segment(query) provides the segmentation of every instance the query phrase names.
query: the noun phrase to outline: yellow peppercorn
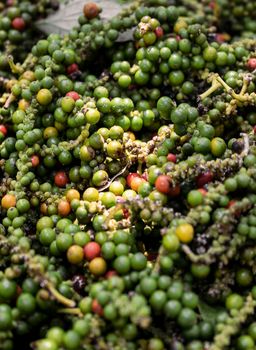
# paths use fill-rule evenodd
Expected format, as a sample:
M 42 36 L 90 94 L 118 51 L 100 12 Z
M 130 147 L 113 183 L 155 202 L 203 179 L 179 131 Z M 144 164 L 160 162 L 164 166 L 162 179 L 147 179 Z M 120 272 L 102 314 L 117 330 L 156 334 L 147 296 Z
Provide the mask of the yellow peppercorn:
M 190 224 L 184 223 L 186 224 L 181 224 L 177 227 L 175 232 L 180 241 L 184 243 L 188 243 L 193 240 L 194 234 L 194 229 L 192 225 Z

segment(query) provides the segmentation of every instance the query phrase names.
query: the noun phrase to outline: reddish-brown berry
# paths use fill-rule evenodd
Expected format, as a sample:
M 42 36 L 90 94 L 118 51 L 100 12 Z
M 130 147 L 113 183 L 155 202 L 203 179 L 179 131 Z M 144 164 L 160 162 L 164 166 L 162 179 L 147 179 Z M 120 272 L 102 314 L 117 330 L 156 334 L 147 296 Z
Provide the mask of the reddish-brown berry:
M 162 193 L 167 194 L 170 192 L 171 186 L 171 180 L 169 176 L 165 175 L 159 175 L 157 179 L 156 178 L 155 186 L 158 191 Z
M 67 175 L 64 171 L 60 171 L 58 172 L 57 172 L 54 178 L 54 183 L 55 181 L 56 186 L 61 187 L 65 187 L 66 185 L 69 181 L 69 179 Z
M 86 259 L 90 261 L 97 257 L 99 257 L 101 252 L 101 246 L 96 242 L 88 242 L 84 247 L 84 254 Z
M 100 12 L 100 8 L 99 7 L 96 3 L 91 2 L 86 4 L 85 5 L 83 9 L 84 15 L 84 16 L 89 19 L 93 19 L 93 18 L 97 17 Z
M 23 18 L 21 17 L 17 17 L 13 19 L 12 23 L 12 27 L 15 29 L 19 31 L 23 31 L 25 29 L 26 25 L 26 24 Z

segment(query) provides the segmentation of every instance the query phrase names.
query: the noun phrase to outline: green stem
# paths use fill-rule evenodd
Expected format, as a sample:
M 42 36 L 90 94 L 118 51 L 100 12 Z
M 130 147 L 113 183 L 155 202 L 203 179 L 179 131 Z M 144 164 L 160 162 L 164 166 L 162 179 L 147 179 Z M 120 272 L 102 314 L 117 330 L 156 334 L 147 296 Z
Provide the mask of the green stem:
M 203 100 L 207 97 L 211 95 L 213 93 L 219 88 L 221 87 L 221 85 L 214 77 L 214 80 L 212 82 L 212 86 L 202 94 L 200 96 L 201 100 Z
M 81 312 L 79 308 L 62 308 L 64 309 L 59 309 L 58 312 L 59 313 L 67 314 L 72 315 L 76 315 L 80 317 L 83 317 L 83 313 Z
M 24 70 L 20 65 L 14 63 L 13 58 L 10 54 L 8 57 L 8 62 L 11 69 L 12 73 L 17 74 L 21 74 L 25 71 Z
M 54 297 L 57 300 L 64 305 L 70 308 L 71 308 L 75 307 L 76 303 L 72 300 L 69 299 L 65 297 L 57 291 L 53 285 L 49 282 L 47 282 L 46 285 L 47 288 Z

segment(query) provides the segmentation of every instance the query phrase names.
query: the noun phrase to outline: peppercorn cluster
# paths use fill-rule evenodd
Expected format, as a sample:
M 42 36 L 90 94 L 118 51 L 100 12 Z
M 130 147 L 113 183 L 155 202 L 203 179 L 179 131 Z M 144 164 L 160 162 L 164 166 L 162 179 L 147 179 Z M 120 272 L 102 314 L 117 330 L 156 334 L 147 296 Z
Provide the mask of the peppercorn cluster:
M 8 0 L 0 3 L 0 217 L 0 350 L 253 350 L 256 346 L 255 308 L 256 304 L 256 135 L 256 3 L 232 0 L 195 1 L 137 0 L 126 3 L 118 15 L 107 21 L 98 3 L 86 2 L 75 27 L 66 35 L 51 33 L 48 37 L 37 30 L 35 21 L 58 9 L 60 3 L 51 0 L 23 1 Z

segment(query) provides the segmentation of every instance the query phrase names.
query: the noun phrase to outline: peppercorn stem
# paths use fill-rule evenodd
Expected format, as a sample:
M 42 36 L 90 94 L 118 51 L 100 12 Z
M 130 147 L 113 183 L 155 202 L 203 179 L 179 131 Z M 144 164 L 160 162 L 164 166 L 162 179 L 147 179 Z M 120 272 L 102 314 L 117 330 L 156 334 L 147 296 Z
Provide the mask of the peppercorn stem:
M 244 156 L 248 155 L 250 147 L 249 142 L 249 138 L 247 134 L 243 133 L 241 133 L 242 138 L 243 136 L 244 142 L 244 147 L 243 151 L 241 155 Z
M 81 312 L 79 308 L 62 308 L 64 309 L 59 309 L 58 312 L 59 313 L 74 315 L 76 315 L 80 317 L 84 316 L 83 315 L 83 313 Z
M 12 73 L 17 74 L 21 74 L 25 71 L 24 70 L 20 65 L 14 63 L 13 58 L 10 54 L 8 57 L 8 62 L 11 69 Z
M 53 285 L 49 282 L 48 283 L 47 281 L 46 286 L 51 293 L 56 299 L 57 300 L 64 305 L 65 305 L 70 308 L 72 308 L 77 304 L 72 300 L 71 300 L 65 297 L 56 290 Z
M 200 96 L 201 100 L 202 100 L 209 96 L 213 93 L 220 87 L 221 87 L 221 85 L 216 79 L 215 77 L 212 82 L 212 86 L 202 94 Z
M 12 93 L 10 94 L 9 95 L 6 101 L 5 100 L 4 108 L 9 108 L 10 104 L 15 100 L 15 97 Z
M 233 98 L 241 102 L 243 102 L 247 101 L 248 97 L 249 96 L 245 96 L 240 94 L 235 93 L 235 92 L 223 79 L 219 76 L 217 76 L 216 79 L 227 91 L 229 93 L 230 93 Z
M 130 164 L 128 164 L 130 163 L 126 164 L 126 166 L 117 173 L 112 179 L 107 182 L 107 184 L 100 188 L 98 191 L 101 192 L 108 188 L 114 180 L 124 173 L 127 169 Z
M 162 245 L 159 250 L 157 258 L 154 265 L 153 271 L 155 272 L 159 272 L 160 268 L 160 260 L 162 256 L 163 256 L 165 251 Z
M 243 83 L 241 90 L 239 94 L 240 96 L 244 95 L 246 91 L 249 84 L 249 79 L 244 78 Z

